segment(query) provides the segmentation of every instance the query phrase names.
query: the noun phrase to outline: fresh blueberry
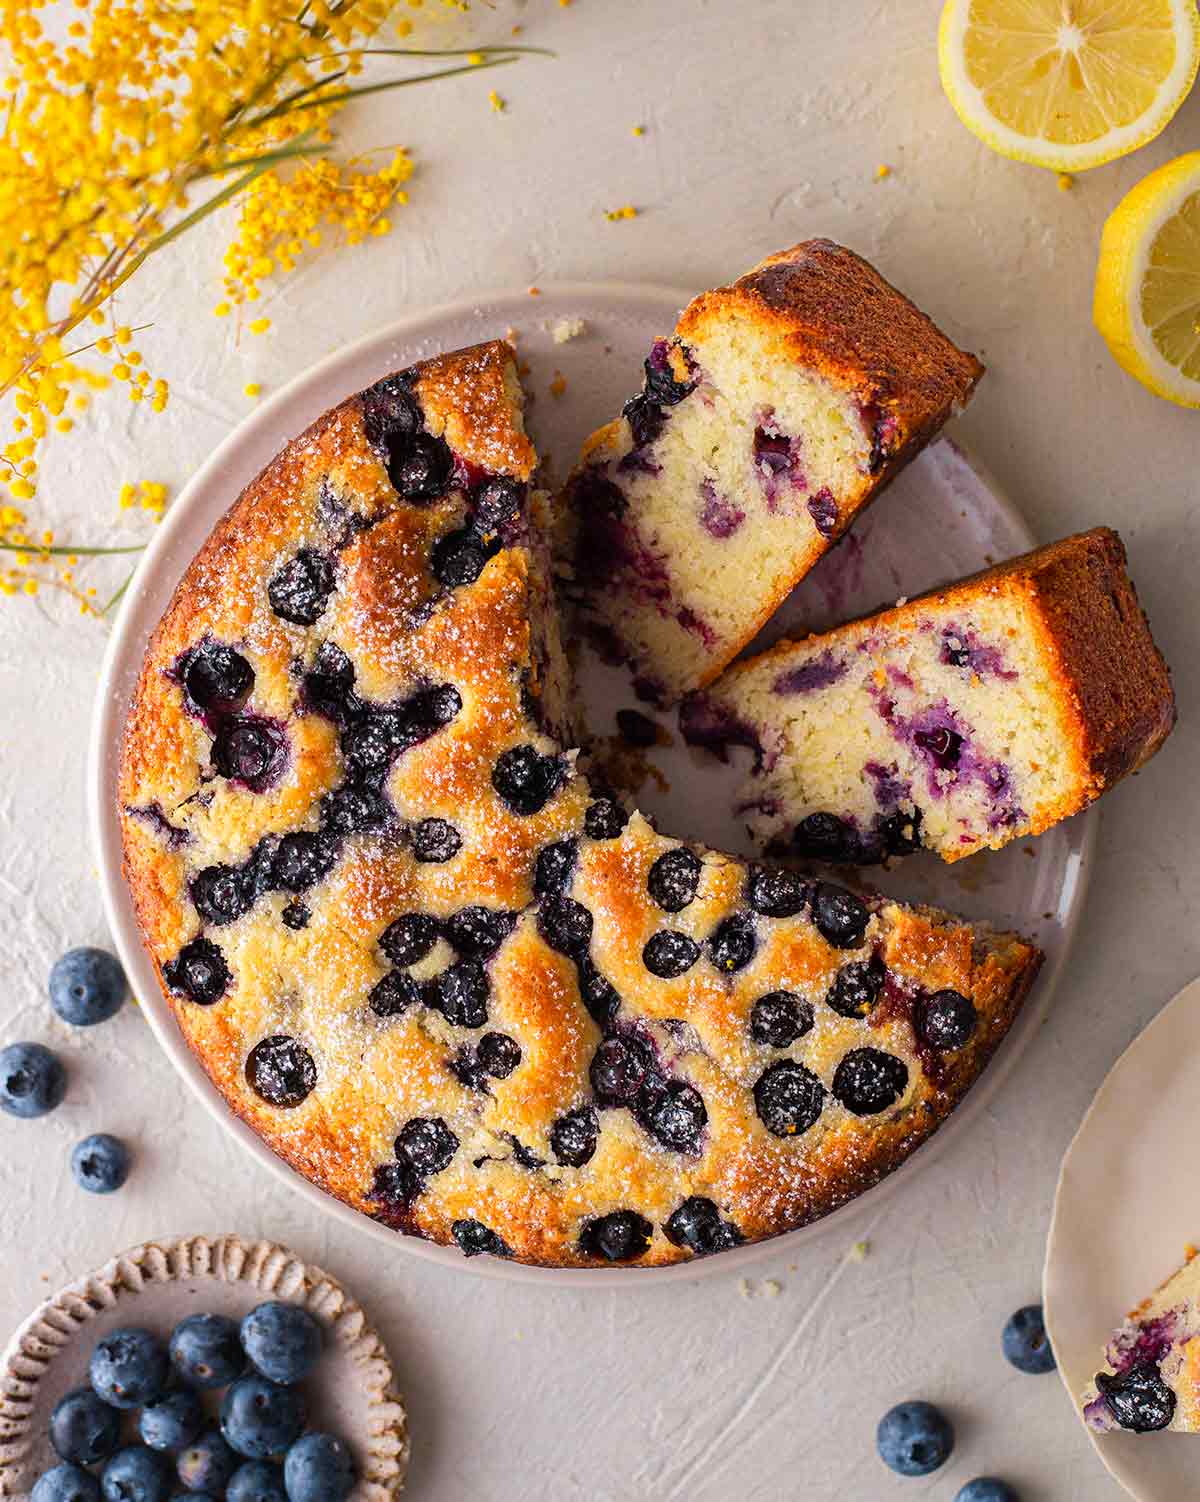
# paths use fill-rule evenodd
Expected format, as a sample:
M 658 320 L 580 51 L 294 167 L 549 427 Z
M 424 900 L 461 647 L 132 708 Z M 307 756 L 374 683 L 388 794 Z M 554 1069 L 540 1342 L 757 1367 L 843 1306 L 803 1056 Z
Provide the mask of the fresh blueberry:
M 951 988 L 933 993 L 917 1005 L 915 1020 L 916 1031 L 920 1039 L 931 1047 L 944 1051 L 953 1051 L 965 1045 L 975 1033 L 978 1025 L 978 1014 L 972 1000 Z
M 635 1211 L 622 1210 L 589 1220 L 585 1223 L 579 1239 L 580 1250 L 587 1256 L 613 1262 L 633 1260 L 643 1255 L 648 1248 L 654 1231 L 651 1223 Z
M 304 1400 L 296 1388 L 277 1384 L 262 1376 L 250 1375 L 241 1378 L 227 1390 L 221 1404 L 221 1427 L 225 1440 L 234 1451 L 248 1459 L 268 1459 L 284 1453 L 304 1431 L 306 1412 Z
M 499 1235 L 478 1221 L 469 1219 L 460 1219 L 453 1222 L 451 1231 L 455 1241 L 462 1253 L 468 1258 L 483 1254 L 502 1257 L 512 1256 L 512 1250 Z
M 703 864 L 697 854 L 686 848 L 680 847 L 663 853 L 654 861 L 647 875 L 647 890 L 652 900 L 665 912 L 679 912 L 695 899 Z
M 412 829 L 412 851 L 415 859 L 422 863 L 443 863 L 452 859 L 462 847 L 462 837 L 454 825 L 439 817 L 431 817 L 418 822 Z
M 966 1483 L 956 1494 L 954 1502 L 1020 1502 L 1019 1496 L 1015 1489 L 1004 1481 L 991 1477 L 980 1477 Z
M 1020 1371 L 1032 1375 L 1043 1374 L 1055 1370 L 1057 1364 L 1045 1326 L 1042 1305 L 1029 1305 L 1018 1309 L 1005 1324 L 1002 1334 L 1002 1349 L 1007 1360 Z
M 177 1461 L 177 1474 L 180 1482 L 190 1491 L 210 1493 L 215 1497 L 223 1497 L 229 1481 L 241 1463 L 239 1457 L 229 1446 L 220 1432 L 215 1428 L 207 1431 L 181 1453 Z
M 938 1409 L 928 1402 L 915 1400 L 899 1404 L 887 1412 L 879 1422 L 876 1435 L 878 1452 L 885 1464 L 902 1476 L 916 1477 L 930 1474 L 944 1464 L 953 1449 L 954 1433 L 950 1423 Z
M 482 573 L 492 550 L 472 528 L 462 528 L 443 536 L 434 544 L 431 554 L 431 569 L 438 582 L 449 589 L 464 587 L 476 581 Z
M 474 529 L 485 537 L 492 537 L 518 516 L 524 500 L 524 486 L 514 480 L 500 476 L 495 476 L 481 484 L 474 492 L 471 501 L 471 516 Z
M 438 1173 L 449 1165 L 459 1145 L 459 1139 L 441 1118 L 413 1117 L 402 1129 L 394 1144 L 397 1159 L 408 1164 L 423 1178 Z
M 636 1099 L 653 1065 L 648 1049 L 637 1038 L 615 1037 L 601 1042 L 594 1055 L 588 1072 L 592 1088 L 601 1103 L 608 1106 L 628 1105 Z
M 301 1104 L 315 1087 L 317 1080 L 316 1064 L 310 1052 L 295 1039 L 286 1035 L 275 1035 L 260 1041 L 249 1054 L 245 1068 L 245 1076 L 252 1089 L 267 1103 L 283 1109 L 293 1108 Z
M 885 967 L 877 955 L 866 961 L 848 963 L 840 968 L 826 997 L 827 1004 L 841 1016 L 851 1019 L 864 1019 L 872 1011 L 882 990 L 886 976 Z
M 669 979 L 682 975 L 695 964 L 700 954 L 700 948 L 689 936 L 675 931 L 663 930 L 652 936 L 643 949 L 643 963 L 650 973 L 660 978 Z
M 748 883 L 747 896 L 751 908 L 760 915 L 778 918 L 793 917 L 802 910 L 807 899 L 808 887 L 804 880 L 794 872 L 783 868 L 768 868 L 756 867 L 751 870 Z
M 1121 1428 L 1137 1433 L 1155 1432 L 1168 1427 L 1173 1417 L 1177 1402 L 1176 1394 L 1163 1380 L 1157 1366 L 1152 1362 L 1139 1362 L 1127 1371 L 1115 1376 L 1105 1373 L 1097 1374 L 1096 1383 L 1105 1405 Z
M 116 1409 L 88 1387 L 71 1391 L 59 1401 L 52 1413 L 49 1428 L 50 1441 L 56 1453 L 64 1460 L 79 1465 L 91 1465 L 108 1458 L 115 1452 L 120 1441 L 120 1419 Z
M 439 937 L 438 923 L 428 914 L 413 912 L 402 916 L 390 924 L 384 931 L 379 940 L 380 947 L 393 964 L 404 967 L 413 965 L 427 957 L 434 947 Z
M 212 763 L 219 775 L 242 783 L 255 792 L 263 791 L 270 783 L 283 758 L 284 743 L 280 732 L 263 720 L 247 717 L 226 719 L 219 727 L 212 747 Z
M 840 948 L 852 948 L 861 943 L 870 917 L 869 910 L 861 900 L 845 889 L 822 882 L 817 884 L 813 899 L 813 918 L 818 930 L 831 945 Z
M 577 843 L 573 840 L 564 840 L 541 848 L 536 857 L 533 880 L 533 889 L 536 896 L 542 897 L 563 895 L 570 885 L 577 857 Z
M 479 1064 L 487 1075 L 497 1079 L 507 1078 L 521 1064 L 522 1052 L 516 1041 L 508 1035 L 490 1031 L 481 1038 L 476 1051 Z
M 620 997 L 611 983 L 597 968 L 587 955 L 576 958 L 578 984 L 581 997 L 590 1015 L 602 1030 L 609 1028 L 620 1007 Z
M 805 999 L 783 990 L 765 994 L 754 1002 L 750 1017 L 750 1035 L 754 1041 L 763 1045 L 778 1048 L 788 1047 L 812 1028 L 814 1019 L 812 1006 Z
M 860 852 L 861 843 L 855 829 L 844 820 L 828 812 L 817 812 L 807 816 L 797 824 L 792 836 L 791 845 L 797 855 L 816 860 L 855 862 Z
M 262 1303 L 245 1316 L 240 1327 L 241 1344 L 248 1358 L 259 1373 L 280 1385 L 291 1385 L 303 1380 L 315 1365 L 321 1353 L 322 1335 L 320 1325 L 306 1310 L 294 1304 L 280 1301 Z
M 183 1387 L 169 1393 L 143 1408 L 138 1421 L 139 1434 L 143 1443 L 154 1450 L 173 1452 L 181 1451 L 198 1436 L 204 1426 L 204 1412 L 197 1392 L 192 1387 Z
M 99 1483 L 93 1475 L 74 1464 L 64 1463 L 43 1474 L 36 1482 L 30 1495 L 30 1502 L 102 1502 L 102 1495 Z
M 239 708 L 248 696 L 253 685 L 255 675 L 247 660 L 228 645 L 209 639 L 190 650 L 183 660 L 181 678 L 188 697 L 199 710 L 219 709 L 228 710 Z
M 313 625 L 324 612 L 335 585 L 333 569 L 326 555 L 311 549 L 302 549 L 273 575 L 268 584 L 268 599 L 274 613 L 286 621 L 303 626 Z
M 388 474 L 394 488 L 406 499 L 419 503 L 436 499 L 444 493 L 450 480 L 453 466 L 453 455 L 443 439 L 420 432 L 404 443 L 389 441 Z
M 452 1025 L 472 1029 L 484 1026 L 488 1019 L 488 1005 L 490 994 L 490 981 L 486 971 L 478 961 L 462 960 L 449 967 L 435 978 L 426 998 Z
M 289 1502 L 282 1467 L 269 1461 L 255 1460 L 240 1466 L 231 1479 L 225 1494 L 225 1502 Z
M 144 1446 L 136 1445 L 121 1449 L 105 1466 L 101 1477 L 101 1491 L 105 1502 L 167 1502 L 172 1490 L 173 1472 L 171 1464 L 166 1456 Z
M 283 836 L 274 855 L 271 871 L 273 881 L 279 887 L 293 894 L 301 894 L 326 876 L 335 864 L 338 853 L 338 841 L 329 834 L 304 831 Z
M 664 1224 L 664 1233 L 672 1244 L 688 1249 L 697 1255 L 706 1255 L 738 1245 L 743 1239 L 735 1224 L 722 1220 L 718 1206 L 710 1199 L 699 1196 L 690 1196 L 681 1203 Z
M 585 832 L 589 838 L 598 841 L 615 839 L 620 835 L 628 821 L 629 815 L 615 798 L 603 794 L 589 805 L 585 814 Z
M 734 914 L 721 922 L 708 939 L 709 956 L 713 965 L 724 974 L 733 973 L 745 967 L 753 957 L 756 946 L 756 940 L 753 922 L 746 914 Z
M 870 1047 L 852 1050 L 843 1057 L 835 1072 L 832 1087 L 833 1096 L 849 1111 L 858 1116 L 874 1115 L 890 1108 L 901 1098 L 907 1088 L 909 1076 L 907 1066 L 898 1057 Z
M 125 1144 L 110 1134 L 93 1134 L 76 1145 L 71 1157 L 72 1172 L 79 1186 L 90 1193 L 108 1194 L 118 1191 L 127 1180 L 131 1164 L 131 1155 Z
M 504 752 L 497 760 L 492 773 L 492 784 L 498 795 L 518 815 L 529 816 L 541 810 L 566 779 L 566 764 L 560 758 L 541 754 L 531 745 L 521 745 Z
M 197 910 L 205 921 L 217 926 L 223 926 L 241 917 L 251 905 L 240 871 L 232 865 L 216 864 L 203 869 L 193 879 L 190 886 L 190 895 Z M 289 836 L 293 841 L 299 836 Z
M 589 910 L 569 897 L 545 898 L 540 905 L 538 913 L 538 931 L 549 947 L 571 956 L 585 953 L 592 937 L 593 919 Z
M 550 1145 L 556 1161 L 566 1166 L 581 1167 L 591 1159 L 596 1150 L 599 1128 L 597 1116 L 592 1107 L 584 1105 L 573 1109 L 556 1119 L 550 1131 Z
M 94 1348 L 90 1361 L 89 1374 L 92 1388 L 101 1399 L 119 1409 L 131 1409 L 153 1402 L 165 1391 L 170 1372 L 168 1353 L 161 1341 L 147 1329 L 132 1327 L 118 1329 L 103 1337 Z
M 673 1151 L 693 1153 L 699 1152 L 702 1132 L 707 1120 L 707 1110 L 699 1093 L 692 1086 L 676 1080 L 662 1090 L 652 1092 L 648 1100 L 643 1103 L 640 1113 L 652 1135 L 664 1146 Z
M 98 948 L 84 947 L 70 950 L 54 963 L 49 978 L 49 992 L 52 1007 L 61 1019 L 80 1028 L 110 1020 L 120 1009 L 129 993 L 124 971 L 114 956 Z
M 0 1108 L 11 1115 L 26 1119 L 40 1117 L 54 1110 L 63 1101 L 67 1082 L 65 1070 L 57 1057 L 40 1043 L 17 1042 L 0 1051 Z
M 224 995 L 232 979 L 232 975 L 221 951 L 217 945 L 205 937 L 199 937 L 186 944 L 176 958 L 163 966 L 163 975 L 169 988 L 199 1005 L 212 1005 Z
M 241 1344 L 238 1324 L 228 1317 L 206 1313 L 199 1313 L 187 1317 L 177 1325 L 171 1335 L 169 1347 L 170 1358 L 176 1370 L 191 1386 L 203 1389 L 225 1388 L 245 1371 L 245 1357 Z
M 757 1113 L 768 1131 L 779 1137 L 796 1137 L 807 1131 L 820 1118 L 825 1102 L 825 1088 L 814 1073 L 796 1061 L 784 1059 L 770 1066 L 759 1079 L 753 1089 Z
M 517 916 L 509 911 L 491 909 L 480 906 L 471 906 L 460 910 L 446 919 L 442 927 L 446 939 L 463 958 L 483 960 L 490 958 L 512 931 Z
M 354 1487 L 357 1477 L 356 1468 L 348 1447 L 343 1441 L 327 1434 L 309 1433 L 292 1445 L 286 1456 L 284 1466 L 288 1502 L 343 1502 Z
M 386 1018 L 400 1015 L 421 1001 L 423 994 L 422 987 L 409 975 L 399 971 L 390 971 L 371 990 L 368 999 L 371 1010 L 378 1016 Z

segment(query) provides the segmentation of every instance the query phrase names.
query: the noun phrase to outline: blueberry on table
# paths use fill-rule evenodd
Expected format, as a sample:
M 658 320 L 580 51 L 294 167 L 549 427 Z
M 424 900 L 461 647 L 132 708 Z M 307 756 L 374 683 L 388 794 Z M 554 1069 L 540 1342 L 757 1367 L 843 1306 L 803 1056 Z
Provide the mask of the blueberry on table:
M 282 1469 L 279 1465 L 265 1461 L 248 1461 L 238 1469 L 231 1480 L 225 1493 L 225 1502 L 289 1502 Z
M 120 1189 L 127 1180 L 130 1168 L 131 1158 L 128 1148 L 119 1139 L 105 1133 L 91 1135 L 79 1143 L 72 1153 L 71 1166 L 76 1182 L 86 1191 L 97 1194 L 110 1194 Z
M 342 1440 L 328 1434 L 308 1433 L 297 1441 L 288 1451 L 284 1466 L 288 1502 L 343 1502 L 355 1485 L 356 1469 L 348 1448 Z
M 166 1389 L 170 1371 L 167 1351 L 160 1340 L 148 1330 L 130 1327 L 116 1330 L 101 1339 L 93 1350 L 89 1368 L 90 1381 L 94 1392 L 107 1403 L 118 1409 L 132 1409 L 155 1401 Z
M 993 1477 L 981 1477 L 968 1482 L 956 1495 L 954 1502 L 1019 1502 L 1018 1494 L 1008 1483 Z
M 66 1073 L 59 1059 L 45 1047 L 37 1043 L 17 1042 L 0 1051 L 0 1108 L 11 1115 L 26 1119 L 40 1117 L 55 1109 L 62 1101 L 66 1088 Z
M 246 1364 L 238 1323 L 224 1316 L 202 1313 L 189 1316 L 177 1325 L 170 1338 L 170 1358 L 175 1368 L 190 1385 L 204 1389 L 221 1388 L 229 1385 L 244 1373 Z
M 276 1301 L 259 1305 L 243 1318 L 240 1330 L 241 1345 L 256 1370 L 276 1384 L 289 1385 L 303 1380 L 315 1365 L 321 1353 L 322 1335 L 320 1325 L 306 1310 L 294 1304 Z
M 123 970 L 115 957 L 106 951 L 90 946 L 69 950 L 54 963 L 49 976 L 49 995 L 53 1009 L 62 1020 L 74 1026 L 87 1027 L 109 1020 L 119 1011 L 128 994 L 128 985 Z
M 222 1497 L 231 1478 L 241 1464 L 241 1459 L 230 1447 L 217 1429 L 209 1429 L 179 1455 L 177 1462 L 177 1474 L 180 1482 L 191 1492 Z
M 1057 1363 L 1045 1328 L 1042 1305 L 1023 1306 L 1011 1316 L 1004 1328 L 1002 1338 L 1003 1353 L 1008 1361 L 1019 1370 L 1027 1374 L 1043 1374 L 1055 1370 Z
M 50 1421 L 49 1434 L 52 1447 L 62 1460 L 85 1466 L 108 1458 L 116 1451 L 120 1438 L 120 1419 L 115 1409 L 86 1387 L 67 1393 L 54 1408 Z
M 197 1437 L 204 1425 L 204 1414 L 199 1395 L 190 1387 L 184 1387 L 171 1392 L 144 1407 L 139 1418 L 138 1430 L 142 1442 L 152 1449 L 167 1452 L 177 1452 L 183 1449 Z
M 163 1455 L 144 1446 L 130 1446 L 118 1452 L 106 1465 L 101 1478 L 101 1491 L 104 1502 L 168 1502 L 172 1492 L 173 1478 L 170 1461 Z
M 43 1474 L 36 1482 L 31 1493 L 30 1502 L 101 1502 L 102 1495 L 99 1483 L 95 1477 L 74 1464 L 64 1463 Z
M 889 1410 L 879 1422 L 876 1436 L 878 1453 L 886 1465 L 900 1475 L 913 1477 L 931 1474 L 945 1462 L 953 1449 L 954 1435 L 951 1425 L 939 1409 L 925 1401 L 915 1400 L 902 1403 Z
M 248 1459 L 268 1459 L 284 1453 L 304 1431 L 306 1412 L 303 1397 L 293 1388 L 275 1383 L 262 1376 L 252 1375 L 241 1378 L 229 1388 L 221 1404 L 221 1426 L 224 1437 L 233 1450 Z

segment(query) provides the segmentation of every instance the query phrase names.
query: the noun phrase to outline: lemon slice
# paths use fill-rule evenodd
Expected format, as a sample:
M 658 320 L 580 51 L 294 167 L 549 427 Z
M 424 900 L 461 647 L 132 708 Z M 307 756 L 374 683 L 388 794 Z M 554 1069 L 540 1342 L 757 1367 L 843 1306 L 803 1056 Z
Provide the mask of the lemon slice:
M 1102 234 L 1093 308 L 1094 321 L 1118 363 L 1152 391 L 1182 405 L 1200 408 L 1200 151 L 1183 156 L 1150 174 L 1131 190 L 1108 218 Z
M 939 68 L 944 89 L 960 118 L 975 135 L 1001 154 L 1059 171 L 1076 172 L 1104 164 L 1141 146 L 1162 131 L 1189 92 L 1200 61 L 1200 17 L 1195 0 L 946 0 L 939 29 Z

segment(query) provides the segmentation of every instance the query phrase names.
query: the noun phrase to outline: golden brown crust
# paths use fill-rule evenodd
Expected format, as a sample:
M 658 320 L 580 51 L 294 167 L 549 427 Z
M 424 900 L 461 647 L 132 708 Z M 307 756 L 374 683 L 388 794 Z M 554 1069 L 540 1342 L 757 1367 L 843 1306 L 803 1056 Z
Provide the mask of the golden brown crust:
M 392 488 L 384 442 L 368 434 L 363 399 L 345 401 L 288 447 L 239 498 L 188 569 L 150 645 L 127 723 L 119 783 L 125 870 L 143 935 L 183 1034 L 231 1108 L 294 1168 L 347 1203 L 407 1232 L 450 1243 L 466 1223 L 494 1234 L 521 1261 L 562 1266 L 596 1265 L 585 1239 L 594 1217 L 633 1210 L 653 1228 L 638 1266 L 690 1256 L 664 1229 L 687 1196 L 710 1197 L 743 1237 L 772 1235 L 823 1214 L 899 1162 L 955 1105 L 1012 1019 L 1040 957 L 1015 936 L 992 942 L 952 919 L 871 900 L 862 941 L 838 951 L 814 927 L 811 892 L 790 918 L 751 913 L 742 863 L 706 852 L 697 898 L 669 917 L 647 894 L 651 862 L 674 845 L 633 814 L 619 831 L 592 829 L 586 814 L 596 795 L 538 722 L 537 568 L 518 524 L 472 576 L 433 578 L 435 548 L 470 527 L 483 457 L 524 478 L 533 464 L 514 403 L 510 353 L 496 346 L 420 365 L 390 395 L 416 394 L 426 433 L 452 435 L 456 468 L 443 493 L 406 503 Z M 382 824 L 338 828 L 329 801 L 354 786 L 350 748 L 359 729 L 380 727 L 430 688 L 453 688 L 458 707 L 397 752 L 378 786 L 389 810 Z M 636 1109 L 596 1104 L 594 1067 L 605 1015 L 600 979 L 615 989 L 606 1034 L 648 1051 L 657 1092 L 690 1091 L 706 1112 L 693 1142 L 668 1148 L 645 1124 L 662 1093 L 640 1097 Z M 754 1088 L 772 1062 L 805 1061 L 823 1090 L 822 1122 L 792 1139 L 772 1136 L 756 1112 Z M 834 1077 L 848 1049 L 878 1045 L 904 1066 L 906 1085 L 894 1111 L 856 1118 L 832 1097 Z M 947 1063 L 922 1051 L 913 1018 L 923 992 L 938 986 L 960 987 L 979 1010 L 978 1035 Z M 327 557 L 334 588 L 311 626 L 277 615 L 267 583 L 303 547 Z M 192 653 L 210 640 L 235 650 L 254 673 L 246 703 L 208 710 L 185 693 Z M 503 920 L 494 951 L 481 959 L 487 1022 L 454 1012 L 446 979 L 471 956 L 453 923 L 478 908 Z M 275 773 L 256 789 L 220 769 L 216 739 L 245 724 L 268 725 L 284 749 Z M 262 1094 L 247 1075 L 251 1050 L 280 1035 L 301 1046 L 312 1072 L 295 1104 Z M 884 1000 L 865 1018 L 843 1018 L 824 999 L 841 966 L 879 953 L 891 978 Z M 786 1049 L 753 1040 L 748 1024 L 755 999 L 786 986 L 814 1014 L 813 1026 Z M 535 808 L 517 808 L 496 781 L 500 757 L 524 746 L 556 765 L 558 784 Z M 204 1005 L 184 991 L 175 961 L 198 936 L 219 949 L 229 984 Z M 556 887 L 534 885 L 540 857 L 559 845 L 573 853 L 558 869 L 560 895 L 591 917 L 584 948 L 556 936 Z M 646 968 L 644 945 L 663 926 L 694 935 L 699 951 L 685 975 L 661 980 Z M 446 1162 L 417 1174 L 396 1140 L 417 1122 L 440 1122 L 454 1142 Z M 300 832 L 326 842 L 330 862 L 318 878 L 289 886 L 281 874 L 281 843 Z M 379 940 L 399 916 L 433 919 L 432 948 L 410 964 L 388 957 Z M 596 1113 L 596 1150 L 580 1164 L 559 1158 L 555 1124 L 578 1109 Z M 733 975 L 711 959 L 713 934 L 731 916 L 753 931 L 754 956 Z M 201 916 L 196 894 L 215 869 L 235 873 L 236 913 Z M 452 825 L 460 844 L 437 859 L 418 857 L 416 831 L 432 818 Z M 480 1069 L 481 1039 L 500 1032 L 519 1056 L 507 1071 Z M 332 650 L 354 673 L 328 709 L 317 680 Z M 378 986 L 406 984 L 397 1004 L 378 1002 Z

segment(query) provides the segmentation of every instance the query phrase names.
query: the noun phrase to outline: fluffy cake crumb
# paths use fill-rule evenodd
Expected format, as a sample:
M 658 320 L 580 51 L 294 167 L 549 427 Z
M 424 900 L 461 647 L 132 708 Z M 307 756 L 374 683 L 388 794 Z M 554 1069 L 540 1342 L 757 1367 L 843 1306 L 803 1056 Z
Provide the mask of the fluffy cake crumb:
M 585 319 L 577 317 L 560 319 L 553 327 L 552 334 L 553 339 L 556 344 L 562 344 L 581 336 L 586 332 L 587 326 Z

